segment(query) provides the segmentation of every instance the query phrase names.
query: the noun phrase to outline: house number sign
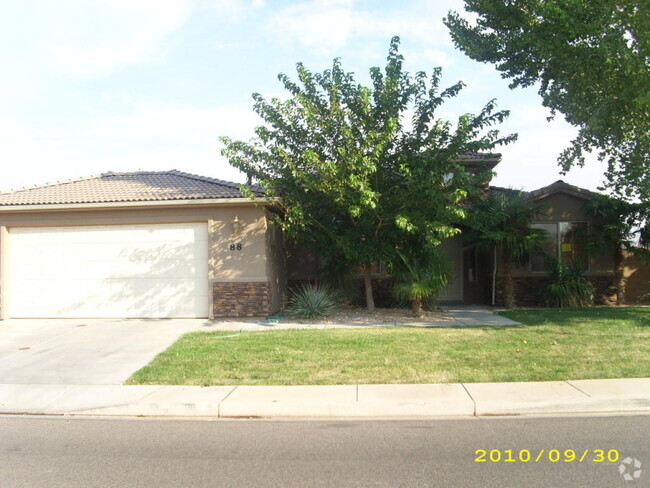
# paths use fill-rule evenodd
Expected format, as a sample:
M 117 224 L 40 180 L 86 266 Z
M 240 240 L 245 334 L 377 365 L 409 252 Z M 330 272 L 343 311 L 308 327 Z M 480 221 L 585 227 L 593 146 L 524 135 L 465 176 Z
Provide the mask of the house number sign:
M 237 243 L 235 244 L 230 244 L 229 248 L 231 252 L 236 250 L 238 251 L 241 251 L 243 247 L 241 243 Z

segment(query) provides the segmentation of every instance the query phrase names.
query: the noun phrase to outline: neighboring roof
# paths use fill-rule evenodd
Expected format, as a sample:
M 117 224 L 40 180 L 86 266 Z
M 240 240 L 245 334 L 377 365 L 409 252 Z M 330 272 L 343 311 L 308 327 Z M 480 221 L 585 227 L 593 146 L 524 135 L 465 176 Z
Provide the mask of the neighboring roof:
M 516 194 L 520 194 L 527 198 L 529 193 L 521 190 L 510 188 L 494 186 L 490 185 L 488 189 L 488 192 L 493 195 L 502 194 L 512 195 Z
M 538 200 L 559 192 L 571 194 L 572 195 L 586 200 L 590 200 L 595 197 L 598 193 L 569 184 L 561 180 L 559 180 L 545 187 L 525 193 L 528 199 L 534 200 Z
M 133 202 L 228 199 L 245 198 L 239 189 L 241 184 L 186 173 L 175 170 L 152 172 L 147 171 L 123 173 L 110 172 L 99 175 L 16 190 L 0 194 L 0 206 L 16 206 L 70 204 Z M 263 195 L 263 190 L 258 186 L 249 186 L 255 195 Z

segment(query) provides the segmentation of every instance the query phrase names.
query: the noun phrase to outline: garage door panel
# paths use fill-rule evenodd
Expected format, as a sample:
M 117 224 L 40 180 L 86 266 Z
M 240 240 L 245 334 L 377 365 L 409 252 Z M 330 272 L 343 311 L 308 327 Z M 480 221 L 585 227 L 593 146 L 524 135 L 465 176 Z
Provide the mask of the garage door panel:
M 207 251 L 207 224 L 167 224 L 120 226 L 79 227 L 43 229 L 10 229 L 10 273 L 9 314 L 15 317 L 206 317 L 208 308 Z

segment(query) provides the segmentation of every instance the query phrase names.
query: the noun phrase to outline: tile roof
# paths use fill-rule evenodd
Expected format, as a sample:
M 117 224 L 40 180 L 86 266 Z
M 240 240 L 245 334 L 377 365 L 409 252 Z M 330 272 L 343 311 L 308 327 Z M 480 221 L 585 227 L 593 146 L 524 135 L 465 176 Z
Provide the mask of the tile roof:
M 496 160 L 500 161 L 502 157 L 502 153 L 467 153 L 459 155 L 457 159 L 460 161 L 477 161 L 492 160 Z
M 494 186 L 489 186 L 489 192 L 493 194 L 499 194 L 497 193 L 508 194 L 519 193 L 527 199 L 536 200 L 546 197 L 559 192 L 565 192 L 586 199 L 590 199 L 599 194 L 598 193 L 566 183 L 562 180 L 558 180 L 553 183 L 544 187 L 530 191 L 517 190 L 517 189 Z
M 598 194 L 598 193 L 579 187 L 567 183 L 562 180 L 558 180 L 547 186 L 528 192 L 528 198 L 535 200 L 542 198 L 561 191 L 586 199 L 591 199 Z
M 164 201 L 233 198 L 245 198 L 239 190 L 240 184 L 186 173 L 175 170 L 152 172 L 147 171 L 123 173 L 110 172 L 95 176 L 16 190 L 0 194 L 0 206 L 55 204 L 65 204 Z M 251 188 L 256 195 L 262 195 L 264 190 L 254 184 Z

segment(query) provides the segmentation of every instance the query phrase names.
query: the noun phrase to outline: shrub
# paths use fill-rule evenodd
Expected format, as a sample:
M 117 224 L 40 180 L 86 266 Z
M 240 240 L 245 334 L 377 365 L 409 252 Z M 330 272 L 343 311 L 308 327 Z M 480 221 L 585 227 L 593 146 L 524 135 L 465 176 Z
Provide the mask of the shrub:
M 413 313 L 416 317 L 422 315 L 423 306 L 428 309 L 435 309 L 438 296 L 440 292 L 451 280 L 453 274 L 451 263 L 438 247 L 428 247 L 409 254 L 397 252 L 400 259 L 390 263 L 390 272 L 394 279 L 393 293 L 397 299 L 410 301 Z
M 328 286 L 321 284 L 313 285 L 302 285 L 292 291 L 288 299 L 287 311 L 291 315 L 304 318 L 318 318 L 328 316 L 340 308 L 342 299 L 339 294 L 334 290 Z
M 579 265 L 567 266 L 555 259 L 550 278 L 544 285 L 541 290 L 542 303 L 547 307 L 557 308 L 578 307 L 592 305 L 594 300 L 594 290 L 593 286 L 586 278 L 582 276 L 582 271 Z

